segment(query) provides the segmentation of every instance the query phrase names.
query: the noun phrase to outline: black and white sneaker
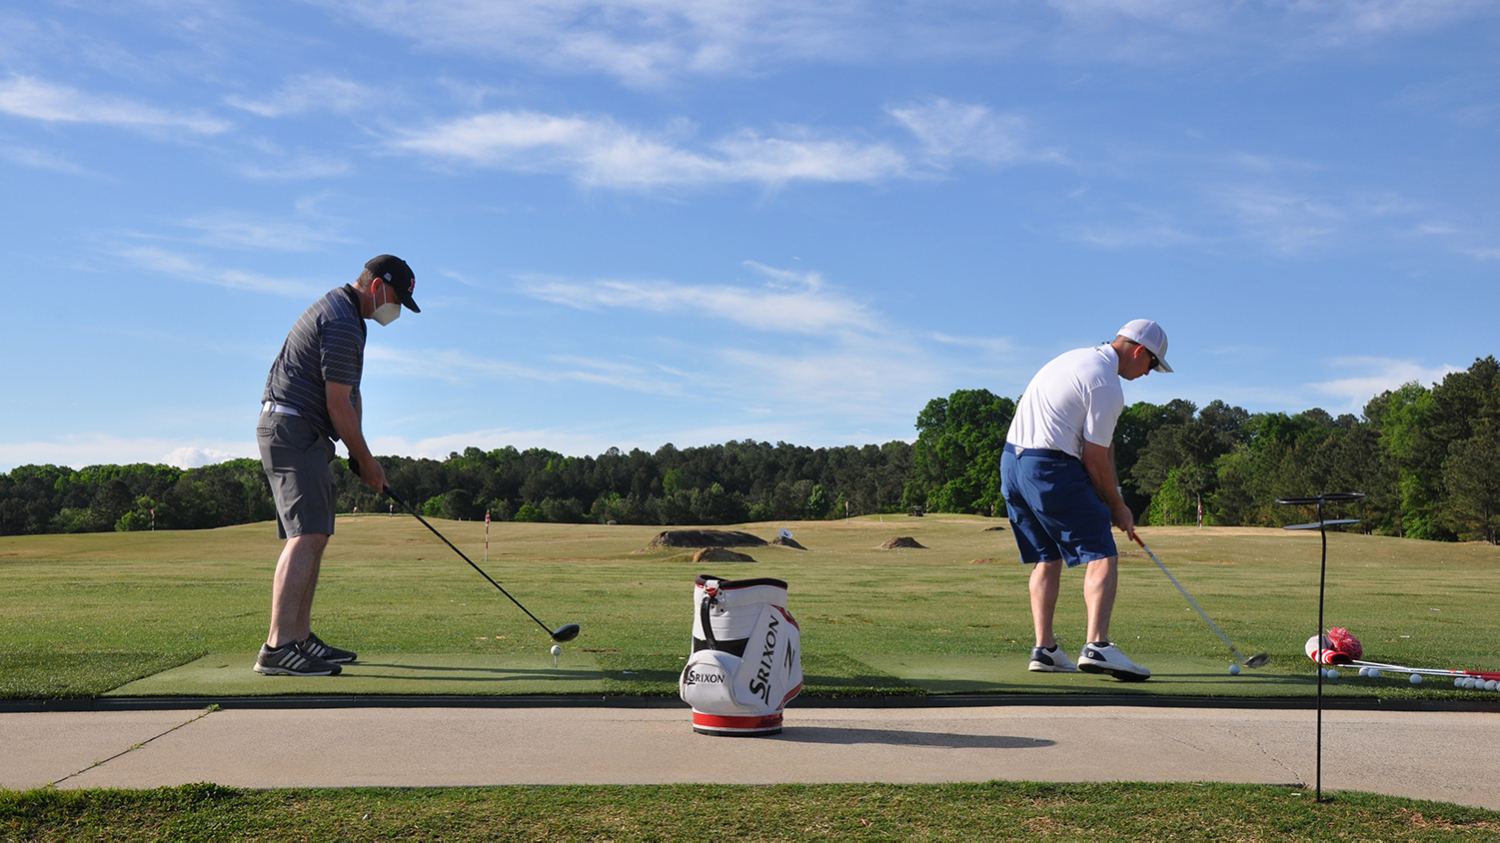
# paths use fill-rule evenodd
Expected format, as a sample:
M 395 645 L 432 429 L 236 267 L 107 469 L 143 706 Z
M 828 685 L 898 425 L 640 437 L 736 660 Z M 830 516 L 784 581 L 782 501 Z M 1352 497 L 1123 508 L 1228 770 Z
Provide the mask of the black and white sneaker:
M 1084 645 L 1077 667 L 1083 671 L 1093 673 L 1107 673 L 1123 681 L 1146 681 L 1151 674 L 1148 668 L 1134 663 L 1109 642 L 1097 642 Z
M 1059 642 L 1050 649 L 1035 646 L 1031 652 L 1030 671 L 1041 672 L 1077 672 L 1080 668 L 1066 655 Z
M 304 654 L 336 664 L 345 664 L 353 662 L 358 658 L 355 652 L 327 645 L 314 633 L 310 633 L 308 638 L 298 643 Z
M 301 641 L 273 649 L 267 644 L 263 644 L 253 668 L 254 671 L 266 675 L 321 676 L 338 675 L 342 669 L 339 665 L 304 653 L 300 647 Z

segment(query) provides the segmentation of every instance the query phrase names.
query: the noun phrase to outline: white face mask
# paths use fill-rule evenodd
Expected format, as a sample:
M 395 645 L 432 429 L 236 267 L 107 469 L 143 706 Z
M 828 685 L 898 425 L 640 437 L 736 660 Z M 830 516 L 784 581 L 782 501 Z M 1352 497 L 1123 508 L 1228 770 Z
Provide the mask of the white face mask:
M 401 306 L 399 302 L 388 302 L 375 308 L 371 317 L 380 325 L 385 327 L 395 321 L 401 315 Z

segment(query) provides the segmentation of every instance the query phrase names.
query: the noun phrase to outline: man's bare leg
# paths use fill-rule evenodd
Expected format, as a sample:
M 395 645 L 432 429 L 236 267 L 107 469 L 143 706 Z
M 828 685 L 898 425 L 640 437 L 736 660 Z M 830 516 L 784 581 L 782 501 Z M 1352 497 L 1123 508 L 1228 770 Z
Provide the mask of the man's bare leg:
M 267 644 L 273 649 L 305 639 L 310 633 L 310 613 L 321 561 L 329 536 L 322 534 L 306 534 L 288 539 L 278 560 L 274 577 L 271 621 Z
M 1060 587 L 1060 580 L 1062 564 L 1061 559 L 1034 564 L 1030 579 L 1030 595 L 1037 647 L 1052 648 L 1057 644 L 1053 629 L 1053 623 Z
M 1089 561 L 1084 586 L 1084 596 L 1087 609 L 1089 642 L 1107 642 L 1113 607 L 1117 591 L 1118 577 L 1118 556 L 1113 556 Z

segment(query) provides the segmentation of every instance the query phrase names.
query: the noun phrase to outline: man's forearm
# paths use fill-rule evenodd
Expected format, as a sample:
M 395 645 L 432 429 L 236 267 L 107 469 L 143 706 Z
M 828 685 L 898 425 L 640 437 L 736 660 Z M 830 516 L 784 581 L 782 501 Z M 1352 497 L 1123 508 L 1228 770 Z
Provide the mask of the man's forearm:
M 1113 462 L 1113 447 L 1105 448 L 1085 442 L 1082 461 L 1092 483 L 1100 497 L 1113 511 L 1117 506 L 1123 507 L 1124 503 L 1119 493 L 1117 476 Z
M 365 464 L 371 457 L 371 454 L 362 434 L 362 428 L 358 413 L 353 404 L 346 400 L 331 399 L 328 408 L 330 419 L 339 438 L 345 443 L 351 458 Z

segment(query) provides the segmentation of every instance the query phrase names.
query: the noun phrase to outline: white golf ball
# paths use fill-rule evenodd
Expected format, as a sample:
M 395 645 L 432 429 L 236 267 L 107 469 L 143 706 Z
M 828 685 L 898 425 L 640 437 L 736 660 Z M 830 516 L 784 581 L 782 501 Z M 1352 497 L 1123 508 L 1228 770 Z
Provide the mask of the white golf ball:
M 1454 679 L 1454 686 L 1457 688 L 1464 688 L 1464 681 L 1465 681 L 1463 677 L 1459 677 Z
M 1339 672 L 1335 669 L 1331 668 L 1328 671 L 1329 678 L 1334 679 L 1338 679 L 1340 676 Z
M 1490 691 L 1495 691 L 1499 686 L 1500 688 L 1500 683 L 1495 680 L 1486 680 L 1485 685 L 1485 690 Z
M 1370 668 L 1368 674 L 1369 677 L 1374 678 L 1380 678 L 1381 674 L 1380 670 L 1377 668 Z
M 558 645 L 553 645 L 550 651 L 552 655 L 557 656 L 562 652 L 562 648 Z
M 1361 677 L 1367 677 L 1369 668 L 1365 667 L 1360 667 L 1357 674 Z
M 1421 674 L 1411 674 L 1409 680 L 1411 684 L 1416 685 L 1421 684 L 1423 680 Z
M 1239 675 L 1241 670 L 1240 665 L 1236 664 L 1229 665 L 1229 673 L 1232 675 Z

